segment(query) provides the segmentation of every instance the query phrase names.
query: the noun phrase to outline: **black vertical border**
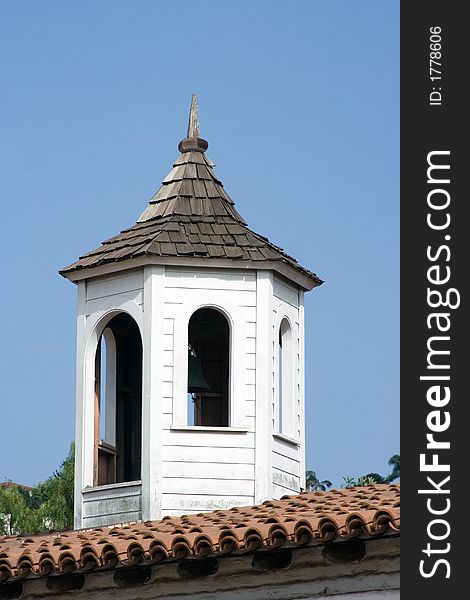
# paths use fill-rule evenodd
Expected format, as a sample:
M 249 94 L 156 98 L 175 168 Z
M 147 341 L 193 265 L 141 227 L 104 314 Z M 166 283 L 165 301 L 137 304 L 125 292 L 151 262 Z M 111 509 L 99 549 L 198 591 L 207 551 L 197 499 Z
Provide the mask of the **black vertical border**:
M 401 249 L 401 437 L 402 471 L 401 596 L 404 600 L 422 598 L 428 600 L 461 598 L 467 594 L 467 555 L 463 546 L 467 533 L 467 506 L 470 502 L 470 477 L 467 473 L 470 454 L 470 418 L 466 409 L 470 405 L 467 379 L 470 379 L 470 350 L 467 302 L 470 273 L 470 229 L 466 219 L 470 202 L 469 193 L 465 189 L 470 168 L 467 159 L 469 108 L 464 89 L 469 87 L 470 26 L 464 16 L 465 3 L 451 0 L 443 1 L 402 1 L 401 6 Z M 427 341 L 431 333 L 426 324 L 427 315 L 434 310 L 427 306 L 427 269 L 432 265 L 425 254 L 429 244 L 435 249 L 446 242 L 452 254 L 449 262 L 439 261 L 442 266 L 450 265 L 451 279 L 447 287 L 458 288 L 461 299 L 460 308 L 449 310 L 451 321 L 449 349 L 451 354 L 443 359 L 450 363 L 450 378 L 451 400 L 445 409 L 450 412 L 451 424 L 449 429 L 435 438 L 451 442 L 450 450 L 439 452 L 439 461 L 450 463 L 450 473 L 434 473 L 436 483 L 450 474 L 449 495 L 420 495 L 417 490 L 431 488 L 426 478 L 434 474 L 420 472 L 419 455 L 426 451 L 427 415 L 433 409 L 426 401 L 426 391 L 430 383 L 418 379 L 427 372 Z M 450 185 L 444 186 L 451 194 L 451 224 L 446 232 L 432 231 L 427 225 L 427 195 L 431 188 L 426 176 L 428 152 L 450 149 Z M 428 513 L 427 497 L 435 499 L 435 507 L 443 507 L 445 496 L 452 502 L 449 512 L 441 517 L 451 525 L 449 537 L 441 541 L 429 540 L 427 528 L 432 518 L 441 518 Z M 430 26 L 442 28 L 442 82 L 438 85 L 429 80 Z M 440 564 L 432 577 L 424 578 L 419 570 L 421 560 L 426 560 L 424 569 L 429 573 L 439 558 L 447 559 L 450 566 L 450 578 L 445 564 Z M 442 88 L 442 106 L 429 106 L 429 96 L 433 85 Z M 429 541 L 434 549 L 443 549 L 449 542 L 450 552 L 428 556 L 422 552 Z M 444 534 L 446 528 L 434 526 L 434 534 Z M 451 235 L 451 241 L 444 240 L 444 234 Z

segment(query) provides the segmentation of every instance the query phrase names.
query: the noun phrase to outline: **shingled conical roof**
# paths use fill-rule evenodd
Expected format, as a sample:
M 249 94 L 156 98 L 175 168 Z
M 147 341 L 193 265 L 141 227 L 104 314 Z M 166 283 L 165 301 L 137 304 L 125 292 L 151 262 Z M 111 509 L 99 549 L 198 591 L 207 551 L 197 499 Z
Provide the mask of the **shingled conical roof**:
M 173 165 L 172 169 L 134 226 L 122 231 L 119 235 L 103 242 L 100 247 L 80 257 L 78 261 L 61 270 L 61 274 L 68 277 L 80 270 L 142 257 L 181 258 L 199 258 L 216 259 L 224 259 L 241 263 L 253 263 L 258 268 L 275 268 L 280 265 L 294 270 L 306 278 L 308 289 L 323 283 L 315 274 L 300 266 L 297 261 L 264 237 L 251 231 L 237 210 L 214 171 L 214 165 L 204 154 L 208 147 L 208 142 L 200 137 L 196 96 L 192 96 L 191 107 L 187 135 L 179 144 L 180 155 Z

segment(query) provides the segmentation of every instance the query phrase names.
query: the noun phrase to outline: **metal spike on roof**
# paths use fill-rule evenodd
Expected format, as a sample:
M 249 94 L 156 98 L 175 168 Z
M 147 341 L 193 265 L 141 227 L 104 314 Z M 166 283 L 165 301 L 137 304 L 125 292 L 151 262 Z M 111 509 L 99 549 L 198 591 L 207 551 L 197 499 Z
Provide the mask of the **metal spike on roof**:
M 198 114 L 197 99 L 195 94 L 192 95 L 187 132 L 187 137 L 180 141 L 178 148 L 181 153 L 190 152 L 194 151 L 204 153 L 208 147 L 208 142 L 200 137 L 199 119 Z
M 187 135 L 188 138 L 196 138 L 200 137 L 199 119 L 198 114 L 197 98 L 195 94 L 193 94 L 192 97 L 188 124 Z

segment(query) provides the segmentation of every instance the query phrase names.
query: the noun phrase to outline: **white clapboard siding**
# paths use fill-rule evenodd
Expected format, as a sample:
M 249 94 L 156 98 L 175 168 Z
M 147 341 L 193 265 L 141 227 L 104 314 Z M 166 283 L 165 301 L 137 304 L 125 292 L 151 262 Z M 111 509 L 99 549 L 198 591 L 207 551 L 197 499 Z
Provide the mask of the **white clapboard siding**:
M 167 431 L 170 430 L 173 424 L 173 415 L 172 411 L 165 413 L 165 411 L 162 415 L 162 429 Z
M 83 528 L 92 528 L 109 525 L 125 524 L 142 520 L 142 514 L 140 510 L 133 512 L 125 512 L 121 513 L 119 512 L 106 515 L 90 517 L 83 516 Z
M 245 383 L 249 385 L 256 385 L 256 370 L 253 368 L 249 369 L 246 369 L 246 378 Z
M 161 373 L 162 372 L 163 381 L 166 382 L 172 382 L 173 380 L 173 366 L 164 366 L 163 365 Z
M 300 476 L 300 465 L 299 460 L 295 460 L 291 458 L 277 452 L 273 452 L 273 467 L 274 467 L 285 472 L 296 476 Z
M 193 494 L 185 495 L 164 493 L 162 497 L 162 509 L 169 514 L 183 514 L 187 513 L 213 510 L 220 509 L 229 509 L 235 506 L 248 506 L 253 504 L 253 497 L 250 495 L 243 496 L 237 495 L 227 495 L 223 497 L 215 497 L 211 498 L 206 495 L 199 495 Z
M 282 281 L 278 278 L 274 276 L 273 285 L 273 293 L 275 297 L 280 299 L 296 308 L 299 306 L 299 296 L 298 289 L 290 285 L 282 279 Z
M 274 498 L 278 499 L 284 496 L 290 496 L 298 494 L 299 492 L 294 490 L 288 489 L 276 484 L 273 484 L 273 494 Z
M 252 291 L 256 290 L 256 275 L 253 273 L 247 273 L 243 271 L 232 271 L 218 269 L 190 270 L 186 268 L 176 269 L 166 269 L 165 280 L 166 287 L 200 289 L 208 289 L 217 290 L 224 289 L 244 291 Z
M 241 459 L 237 456 L 232 463 L 200 462 L 173 462 L 163 461 L 163 477 L 194 478 L 221 479 L 254 479 L 254 465 L 235 462 Z M 195 449 L 193 454 L 197 457 L 197 450 Z
M 164 350 L 163 355 L 164 366 L 173 366 L 173 350 Z
M 255 424 L 256 426 L 255 420 L 255 416 L 246 415 L 245 420 L 245 425 L 249 432 L 250 431 L 255 431 Z
M 164 318 L 163 325 L 163 332 L 165 336 L 169 335 L 173 336 L 174 332 L 174 319 L 170 318 Z
M 232 290 L 230 293 L 234 296 L 236 296 L 238 306 L 253 307 L 256 305 L 256 292 L 244 290 Z M 167 288 L 165 290 L 165 303 L 172 304 L 180 304 L 182 299 L 184 298 L 184 295 L 188 293 L 188 289 L 183 287 L 175 288 Z M 210 291 L 208 291 L 208 297 L 210 297 Z
M 124 522 L 141 519 L 141 483 L 132 483 L 130 484 L 124 484 L 108 485 L 84 490 L 83 495 L 83 513 L 84 525 L 92 527 L 110 523 L 117 523 L 116 519 Z
M 245 344 L 247 354 L 255 354 L 256 352 L 256 339 L 253 337 L 249 337 L 247 336 Z
M 253 496 L 254 492 L 254 480 L 241 480 L 234 479 L 230 480 L 224 479 L 194 478 L 181 478 L 163 477 L 163 493 L 200 495 L 219 496 L 236 495 Z
M 253 353 L 246 353 L 246 368 L 249 369 L 255 370 L 256 368 L 256 355 Z
M 108 275 L 104 278 L 99 278 L 93 279 L 86 284 L 86 300 L 88 301 L 132 291 L 143 290 L 144 279 L 143 278 L 143 271 L 127 271 L 114 276 Z
M 169 414 L 173 412 L 173 398 L 170 396 L 167 396 L 163 397 L 163 413 L 165 414 Z
M 192 445 L 188 446 L 166 446 L 165 459 L 167 463 L 183 461 L 210 463 L 220 463 L 231 464 L 235 461 L 246 465 L 250 465 L 254 464 L 254 448 L 237 448 L 235 457 L 232 448 L 222 447 L 208 447 L 200 446 L 195 449 Z
M 255 306 L 251 306 L 247 307 L 248 306 L 243 306 L 241 307 L 244 313 L 246 322 L 256 322 L 256 308 Z
M 298 493 L 300 490 L 300 481 L 299 477 L 285 472 L 273 467 L 272 473 L 274 485 L 280 486 Z
M 164 305 L 165 317 L 165 321 L 170 321 L 174 322 L 175 319 L 179 312 L 180 312 L 183 302 L 175 303 L 165 302 Z
M 128 291 L 108 296 L 86 301 L 86 313 L 88 317 L 91 314 L 112 308 L 118 308 L 127 302 L 132 301 L 141 306 L 143 303 L 143 294 L 142 290 L 135 290 L 131 291 Z
M 272 416 L 273 430 L 278 432 L 279 428 L 278 384 L 279 385 L 277 340 L 279 333 L 278 329 L 283 318 L 287 317 L 291 325 L 292 339 L 293 380 L 292 385 L 293 394 L 292 403 L 288 403 L 293 413 L 289 419 L 288 431 L 284 431 L 288 436 L 302 439 L 302 415 L 303 377 L 301 368 L 302 362 L 303 334 L 300 311 L 300 296 L 298 288 L 292 285 L 282 278 L 275 276 L 273 282 L 273 293 L 277 301 L 274 305 L 273 318 L 272 386 L 270 390 L 272 401 Z M 284 443 L 285 448 L 276 448 L 282 455 L 283 451 L 289 457 L 295 458 Z M 300 454 L 296 448 L 294 452 L 298 455 L 300 463 Z M 273 455 L 273 465 L 275 465 L 275 459 Z
M 273 436 L 273 445 L 272 443 L 273 452 L 287 457 L 293 460 L 300 461 L 300 456 L 299 447 L 295 444 L 288 441 L 283 440 Z
M 163 350 L 166 351 L 173 351 L 174 347 L 173 343 L 174 339 L 173 334 L 165 334 L 163 337 Z
M 193 431 L 165 430 L 163 433 L 163 442 L 165 446 L 186 446 L 214 448 L 254 448 L 254 434 L 250 432 L 236 433 L 229 432 Z
M 256 414 L 256 404 L 254 400 L 246 400 L 245 403 L 246 417 L 254 417 Z
M 184 304 L 184 300 L 190 297 L 195 290 L 179 289 L 181 301 L 179 302 L 171 302 L 165 301 L 165 320 L 174 320 L 178 315 L 181 310 L 181 308 Z M 238 292 L 234 292 L 229 295 L 231 301 L 235 303 L 243 314 L 246 323 L 256 323 L 256 305 L 246 306 L 237 302 L 236 303 Z M 210 304 L 210 292 L 207 293 L 207 303 Z M 167 291 L 165 289 L 165 297 Z
M 89 502 L 84 502 L 84 516 L 88 518 L 118 513 L 127 513 L 140 511 L 141 506 L 140 501 L 140 495 L 138 496 L 131 496 L 105 500 L 96 500 Z
M 247 320 L 245 327 L 246 329 L 247 342 L 249 340 L 254 340 L 256 343 L 256 322 Z
M 173 394 L 173 382 L 171 381 L 169 382 L 162 382 L 162 393 L 165 398 L 172 398 Z
M 256 385 L 251 383 L 252 384 L 246 384 L 245 387 L 245 396 L 246 400 L 251 401 L 255 401 L 256 399 Z
M 189 297 L 193 290 L 181 290 L 181 295 L 182 301 L 178 303 L 174 302 L 165 302 L 165 320 L 175 319 L 183 306 L 185 297 Z M 243 314 L 246 323 L 255 323 L 256 319 L 256 306 L 246 306 L 237 304 Z M 207 303 L 210 304 L 210 292 L 207 295 Z M 237 293 L 229 297 L 233 302 Z
M 93 487 L 88 487 L 83 490 L 83 494 L 85 502 L 100 499 L 115 498 L 127 496 L 139 496 L 141 492 L 141 481 L 136 481 L 134 482 L 126 482 Z

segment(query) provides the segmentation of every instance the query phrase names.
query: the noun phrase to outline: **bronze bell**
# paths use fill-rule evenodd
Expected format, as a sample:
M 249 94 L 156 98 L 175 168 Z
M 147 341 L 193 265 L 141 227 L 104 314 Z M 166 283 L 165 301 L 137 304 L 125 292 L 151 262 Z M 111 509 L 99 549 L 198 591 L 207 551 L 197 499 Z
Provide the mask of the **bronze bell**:
M 206 391 L 210 389 L 210 387 L 206 381 L 203 374 L 202 365 L 201 359 L 190 352 L 188 356 L 188 393 L 200 393 Z

